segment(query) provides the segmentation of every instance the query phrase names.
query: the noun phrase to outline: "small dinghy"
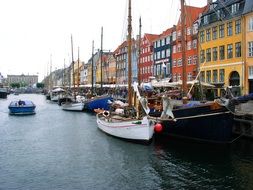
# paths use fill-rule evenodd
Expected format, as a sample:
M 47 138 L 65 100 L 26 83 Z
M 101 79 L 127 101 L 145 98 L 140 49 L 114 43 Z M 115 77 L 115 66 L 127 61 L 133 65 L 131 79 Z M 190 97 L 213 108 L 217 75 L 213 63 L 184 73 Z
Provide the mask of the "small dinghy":
M 13 101 L 9 104 L 8 109 L 9 107 L 9 113 L 12 115 L 28 115 L 35 114 L 35 110 L 36 106 L 32 101 L 28 100 L 19 100 L 17 101 Z

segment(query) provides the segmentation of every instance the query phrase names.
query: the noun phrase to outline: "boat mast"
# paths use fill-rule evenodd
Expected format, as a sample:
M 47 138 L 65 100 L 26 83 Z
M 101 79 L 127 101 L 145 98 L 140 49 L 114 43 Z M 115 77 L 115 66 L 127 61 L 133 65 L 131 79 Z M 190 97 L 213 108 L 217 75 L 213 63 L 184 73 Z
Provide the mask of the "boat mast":
M 91 79 L 91 84 L 92 82 L 91 86 L 92 84 L 91 89 L 91 93 L 93 97 L 94 87 L 94 78 L 93 77 L 94 73 L 93 68 L 94 70 L 94 63 L 93 59 L 94 55 L 94 39 L 92 42 L 92 56 L 91 63 L 92 65 L 91 76 L 92 74 Z
M 78 62 L 77 63 L 78 65 L 77 74 L 78 72 L 77 77 L 77 87 L 79 92 L 79 83 L 80 79 L 79 76 L 80 78 L 79 74 L 80 76 L 79 65 L 79 60 L 80 62 L 79 57 L 79 46 L 78 49 Z
M 140 61 L 141 47 L 141 26 L 142 28 L 141 21 L 141 16 L 139 19 L 139 40 L 138 44 L 139 42 L 138 47 L 139 45 L 138 52 L 138 68 L 137 66 L 138 70 L 138 83 L 139 87 L 141 83 L 140 74 Z
M 73 48 L 73 39 L 71 34 L 71 46 L 72 60 L 72 69 L 73 81 L 74 95 L 74 99 L 76 99 L 75 88 L 75 82 L 74 67 L 74 63 Z
M 132 106 L 132 91 L 131 87 L 132 79 L 132 73 L 131 56 L 131 42 L 132 38 L 131 40 L 132 27 L 131 23 L 132 19 L 131 14 L 131 0 L 129 0 L 128 5 L 129 3 L 128 14 L 128 102 L 129 106 Z
M 103 27 L 101 27 L 101 52 L 100 57 L 101 61 L 100 59 L 101 63 L 101 94 L 102 92 L 102 88 L 103 84 L 102 79 L 102 64 L 103 50 Z
M 52 54 L 50 54 L 50 89 L 51 91 L 53 87 L 52 82 Z
M 183 66 L 182 79 L 182 83 L 183 97 L 186 97 L 187 93 L 187 85 L 186 68 L 186 64 L 185 59 L 186 61 L 185 55 L 186 57 L 185 52 L 185 13 L 184 0 L 181 0 L 181 29 L 182 45 L 182 62 Z

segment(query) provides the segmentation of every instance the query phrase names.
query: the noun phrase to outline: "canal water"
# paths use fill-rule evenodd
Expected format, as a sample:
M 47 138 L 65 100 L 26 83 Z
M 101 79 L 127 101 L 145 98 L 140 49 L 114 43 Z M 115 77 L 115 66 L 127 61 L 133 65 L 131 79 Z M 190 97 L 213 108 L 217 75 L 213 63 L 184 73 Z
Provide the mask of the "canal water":
M 43 95 L 26 94 L 17 96 L 9 95 L 7 100 L 0 99 L 0 189 L 36 190 L 41 189 L 64 189 L 68 190 L 77 189 L 113 189 L 117 190 L 150 189 L 253 189 L 253 142 L 248 140 L 241 140 L 229 146 L 199 144 L 172 140 L 161 141 L 156 139 L 149 145 L 141 145 L 123 141 L 104 134 L 97 128 L 95 115 L 81 112 L 80 113 L 63 111 L 59 105 L 46 101 Z M 8 104 L 15 99 L 31 99 L 37 106 L 35 115 L 29 116 L 12 116 L 8 114 Z

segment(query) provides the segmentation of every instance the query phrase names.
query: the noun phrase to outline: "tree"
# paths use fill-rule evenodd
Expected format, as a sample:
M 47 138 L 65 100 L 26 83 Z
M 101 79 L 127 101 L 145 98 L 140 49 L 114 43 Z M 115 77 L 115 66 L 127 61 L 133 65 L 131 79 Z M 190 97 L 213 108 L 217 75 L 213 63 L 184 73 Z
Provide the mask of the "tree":
M 38 88 L 44 88 L 44 83 L 37 83 L 36 86 Z

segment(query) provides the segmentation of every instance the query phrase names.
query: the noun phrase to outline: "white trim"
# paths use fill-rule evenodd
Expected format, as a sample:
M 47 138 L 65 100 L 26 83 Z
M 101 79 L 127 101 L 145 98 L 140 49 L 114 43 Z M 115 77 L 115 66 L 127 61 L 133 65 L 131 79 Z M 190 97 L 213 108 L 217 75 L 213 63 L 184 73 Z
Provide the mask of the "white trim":
M 214 68 L 221 67 L 228 67 L 236 65 L 243 65 L 244 62 L 237 62 L 233 63 L 221 64 L 216 65 L 206 66 L 200 66 L 201 71 L 203 69 L 212 68 L 216 67 Z

